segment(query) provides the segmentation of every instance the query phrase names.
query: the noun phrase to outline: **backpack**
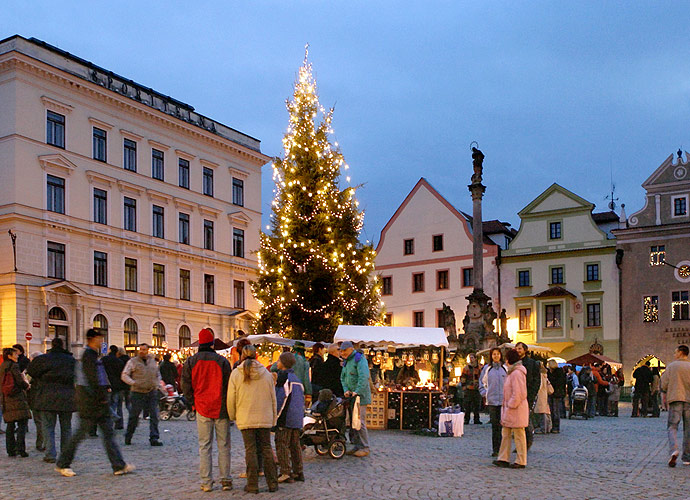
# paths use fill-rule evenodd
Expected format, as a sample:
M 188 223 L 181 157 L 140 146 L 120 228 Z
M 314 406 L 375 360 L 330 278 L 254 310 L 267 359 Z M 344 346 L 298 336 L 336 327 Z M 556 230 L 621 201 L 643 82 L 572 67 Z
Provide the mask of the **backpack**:
M 2 383 L 2 394 L 7 397 L 12 396 L 15 392 L 15 388 L 14 377 L 10 371 L 6 371 Z

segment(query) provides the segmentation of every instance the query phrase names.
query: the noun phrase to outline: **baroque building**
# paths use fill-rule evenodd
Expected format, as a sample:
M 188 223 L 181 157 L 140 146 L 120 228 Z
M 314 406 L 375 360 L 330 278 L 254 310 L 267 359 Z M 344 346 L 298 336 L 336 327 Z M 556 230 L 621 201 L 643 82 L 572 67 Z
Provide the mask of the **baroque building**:
M 14 36 L 0 42 L 0 326 L 0 344 L 24 343 L 26 332 L 33 338 L 27 345 L 29 352 L 43 349 L 49 337 L 62 336 L 73 349 L 82 345 L 86 328 L 101 328 L 110 344 L 133 346 L 143 341 L 159 347 L 179 348 L 193 343 L 200 328 L 211 328 L 219 338 L 230 339 L 240 330 L 247 331 L 256 308 L 247 283 L 256 276 L 260 218 L 261 167 L 270 159 L 261 153 L 259 141 L 196 112 L 194 108 L 38 40 Z

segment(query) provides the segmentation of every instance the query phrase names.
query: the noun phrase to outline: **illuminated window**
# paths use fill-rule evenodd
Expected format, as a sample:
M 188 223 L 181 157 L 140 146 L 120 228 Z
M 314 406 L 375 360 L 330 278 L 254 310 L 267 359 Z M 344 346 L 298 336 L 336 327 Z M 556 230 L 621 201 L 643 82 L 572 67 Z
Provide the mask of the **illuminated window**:
M 153 339 L 153 347 L 163 347 L 163 343 L 165 342 L 165 329 L 163 324 L 159 322 L 156 322 L 153 327 L 152 337 Z
M 99 333 L 103 336 L 102 342 L 108 343 L 108 322 L 106 316 L 99 314 L 94 317 L 93 322 L 93 329 Z
M 658 296 L 645 296 L 644 299 L 643 322 L 658 322 Z
M 384 324 L 387 326 L 392 326 L 393 313 L 386 313 L 384 317 Z
M 179 348 L 189 347 L 191 344 L 191 332 L 190 328 L 186 325 L 182 325 L 179 330 Z
M 556 304 L 554 305 L 545 305 L 545 314 L 546 318 L 545 325 L 546 328 L 561 328 L 561 304 Z
M 135 320 L 130 318 L 125 321 L 124 326 L 124 342 L 125 346 L 134 346 L 138 344 L 138 326 Z
M 690 319 L 690 308 L 689 291 L 673 291 L 672 294 L 672 320 L 686 320 Z
M 165 296 L 165 266 L 160 264 L 153 264 L 153 294 L 159 296 Z
M 663 265 L 665 258 L 665 245 L 660 245 L 656 246 L 651 246 L 650 255 L 650 266 L 654 266 Z
M 125 290 L 130 291 L 137 292 L 137 260 L 130 258 L 125 258 Z
M 527 330 L 531 329 L 531 308 L 525 308 L 523 309 L 519 309 L 519 330 Z
M 413 275 L 413 292 L 423 292 L 424 290 L 424 274 L 422 273 L 416 273 L 414 274 Z
M 437 271 L 437 289 L 442 290 L 448 289 L 449 287 L 449 277 L 448 279 L 449 274 L 448 270 L 440 270 L 442 271 Z

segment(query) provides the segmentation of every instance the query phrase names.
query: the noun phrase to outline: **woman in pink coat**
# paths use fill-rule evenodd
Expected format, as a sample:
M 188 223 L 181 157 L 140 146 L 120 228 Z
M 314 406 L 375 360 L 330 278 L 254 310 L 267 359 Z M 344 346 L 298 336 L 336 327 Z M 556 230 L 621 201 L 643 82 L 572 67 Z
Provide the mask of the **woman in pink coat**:
M 525 429 L 529 424 L 529 409 L 527 399 L 526 376 L 526 370 L 521 361 L 519 355 L 515 349 L 511 349 L 506 356 L 508 368 L 504 384 L 504 392 L 501 418 L 502 432 L 502 440 L 498 458 L 492 463 L 499 467 L 507 467 L 519 469 L 525 468 L 526 464 L 527 452 Z M 509 460 L 512 440 L 514 440 L 517 453 L 516 463 L 510 464 Z

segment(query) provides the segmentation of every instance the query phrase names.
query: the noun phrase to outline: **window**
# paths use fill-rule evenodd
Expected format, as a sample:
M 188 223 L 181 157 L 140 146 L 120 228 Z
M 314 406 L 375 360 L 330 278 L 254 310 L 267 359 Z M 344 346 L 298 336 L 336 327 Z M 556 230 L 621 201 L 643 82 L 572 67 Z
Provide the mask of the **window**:
M 136 224 L 136 200 L 128 197 L 124 197 L 124 218 L 123 216 L 124 230 L 136 232 L 137 225 Z
M 518 286 L 521 287 L 526 287 L 531 286 L 530 274 L 530 270 L 522 270 L 518 271 Z
M 240 309 L 245 309 L 245 285 L 244 281 L 240 281 L 234 280 L 233 284 L 234 300 L 234 307 Z
M 204 242 L 204 248 L 208 250 L 214 250 L 214 225 L 213 221 L 208 220 L 204 220 L 204 232 L 203 236 Z
M 545 327 L 548 328 L 561 328 L 561 306 L 559 303 L 554 305 L 545 305 L 545 314 L 546 318 Z
M 233 228 L 233 255 L 239 257 L 244 258 L 244 230 Z
M 382 295 L 392 295 L 392 277 L 388 276 L 389 277 L 382 277 Z
M 424 273 L 415 273 L 412 275 L 413 279 L 413 292 L 423 292 L 424 290 Z
M 124 342 L 125 346 L 134 346 L 138 345 L 138 328 L 137 324 L 135 320 L 130 318 L 125 321 L 124 326 Z
M 108 344 L 108 322 L 106 317 L 101 314 L 97 314 L 93 320 L 93 324 L 92 328 L 103 336 L 102 342 Z
M 519 310 L 519 330 L 531 330 L 531 308 L 524 308 Z
M 689 291 L 673 291 L 672 294 L 672 320 L 686 320 L 690 319 L 690 308 Z
M 682 216 L 686 216 L 688 212 L 687 213 L 687 209 L 688 197 L 678 197 L 673 199 L 673 213 L 674 217 Z
M 178 347 L 181 348 L 189 347 L 191 344 L 191 332 L 190 328 L 186 325 L 182 325 L 179 330 L 179 342 Z
M 234 205 L 244 206 L 244 183 L 242 179 L 232 178 L 232 201 Z
M 94 188 L 93 192 L 94 210 L 94 222 L 102 224 L 107 224 L 107 191 L 98 188 Z
M 185 159 L 179 158 L 178 160 L 179 182 L 179 186 L 189 190 L 190 166 L 189 161 Z
M 404 242 L 404 255 L 413 255 L 414 253 L 414 239 L 405 239 Z
M 204 274 L 204 302 L 207 304 L 214 304 L 214 276 L 212 275 Z
M 432 238 L 432 245 L 433 251 L 442 251 L 443 249 L 443 235 L 434 235 Z
M 658 296 L 645 296 L 643 304 L 644 304 L 643 315 L 643 322 L 658 322 L 659 317 L 658 312 L 659 308 L 658 307 Z
M 129 139 L 124 139 L 123 148 L 123 165 L 124 169 L 135 172 L 137 171 L 137 143 Z
M 589 281 L 599 281 L 599 264 L 587 264 L 586 267 L 586 280 Z
M 465 268 L 463 269 L 462 270 L 462 286 L 465 287 L 472 287 L 473 285 L 473 268 Z
M 562 235 L 562 224 L 559 220 L 559 222 L 551 222 L 549 225 L 549 239 L 553 240 L 556 239 L 561 239 Z
M 165 266 L 160 264 L 153 264 L 153 294 L 157 296 L 165 296 Z
M 449 270 L 441 270 L 437 272 L 437 290 L 445 290 L 449 288 Z
M 152 235 L 157 238 L 164 238 L 164 208 L 153 204 L 152 210 L 153 216 L 153 220 Z
M 179 242 L 186 245 L 189 245 L 189 215 L 184 213 L 179 213 L 179 229 L 178 227 L 179 235 Z
M 180 285 L 180 299 L 188 301 L 190 300 L 190 271 L 185 269 L 180 269 L 179 275 Z
M 58 213 L 65 214 L 65 180 L 61 178 L 48 174 L 47 177 L 47 210 Z
M 48 263 L 47 272 L 48 278 L 65 279 L 65 245 L 48 241 L 47 244 L 47 257 Z
M 163 347 L 163 343 L 165 342 L 165 328 L 163 324 L 157 321 L 153 326 L 152 335 L 153 347 Z
M 417 327 L 424 327 L 424 312 L 422 311 L 417 311 L 413 312 L 413 318 L 414 326 Z
M 599 303 L 591 303 L 587 305 L 587 327 L 601 327 L 601 322 L 600 311 L 601 307 Z
M 96 127 L 93 127 L 93 158 L 99 161 L 106 162 L 107 160 L 107 135 L 106 131 Z
M 203 194 L 209 196 L 213 197 L 213 170 L 207 167 L 203 167 Z
M 663 265 L 665 258 L 665 245 L 660 245 L 656 246 L 651 246 L 650 253 L 650 266 L 654 266 Z
M 107 287 L 107 254 L 103 252 L 94 251 L 94 285 L 99 286 Z
M 564 282 L 563 267 L 559 266 L 555 267 L 551 267 L 551 284 L 563 284 Z
M 392 326 L 393 322 L 393 314 L 391 313 L 386 313 L 384 316 L 384 325 L 388 326 Z
M 47 111 L 46 132 L 46 143 L 61 148 L 65 148 L 65 116 L 51 111 Z
M 156 149 L 152 149 L 152 178 L 163 181 L 164 179 L 164 153 L 161 151 Z
M 137 271 L 137 260 L 130 258 L 125 258 L 125 291 L 131 291 L 136 292 L 138 288 Z

